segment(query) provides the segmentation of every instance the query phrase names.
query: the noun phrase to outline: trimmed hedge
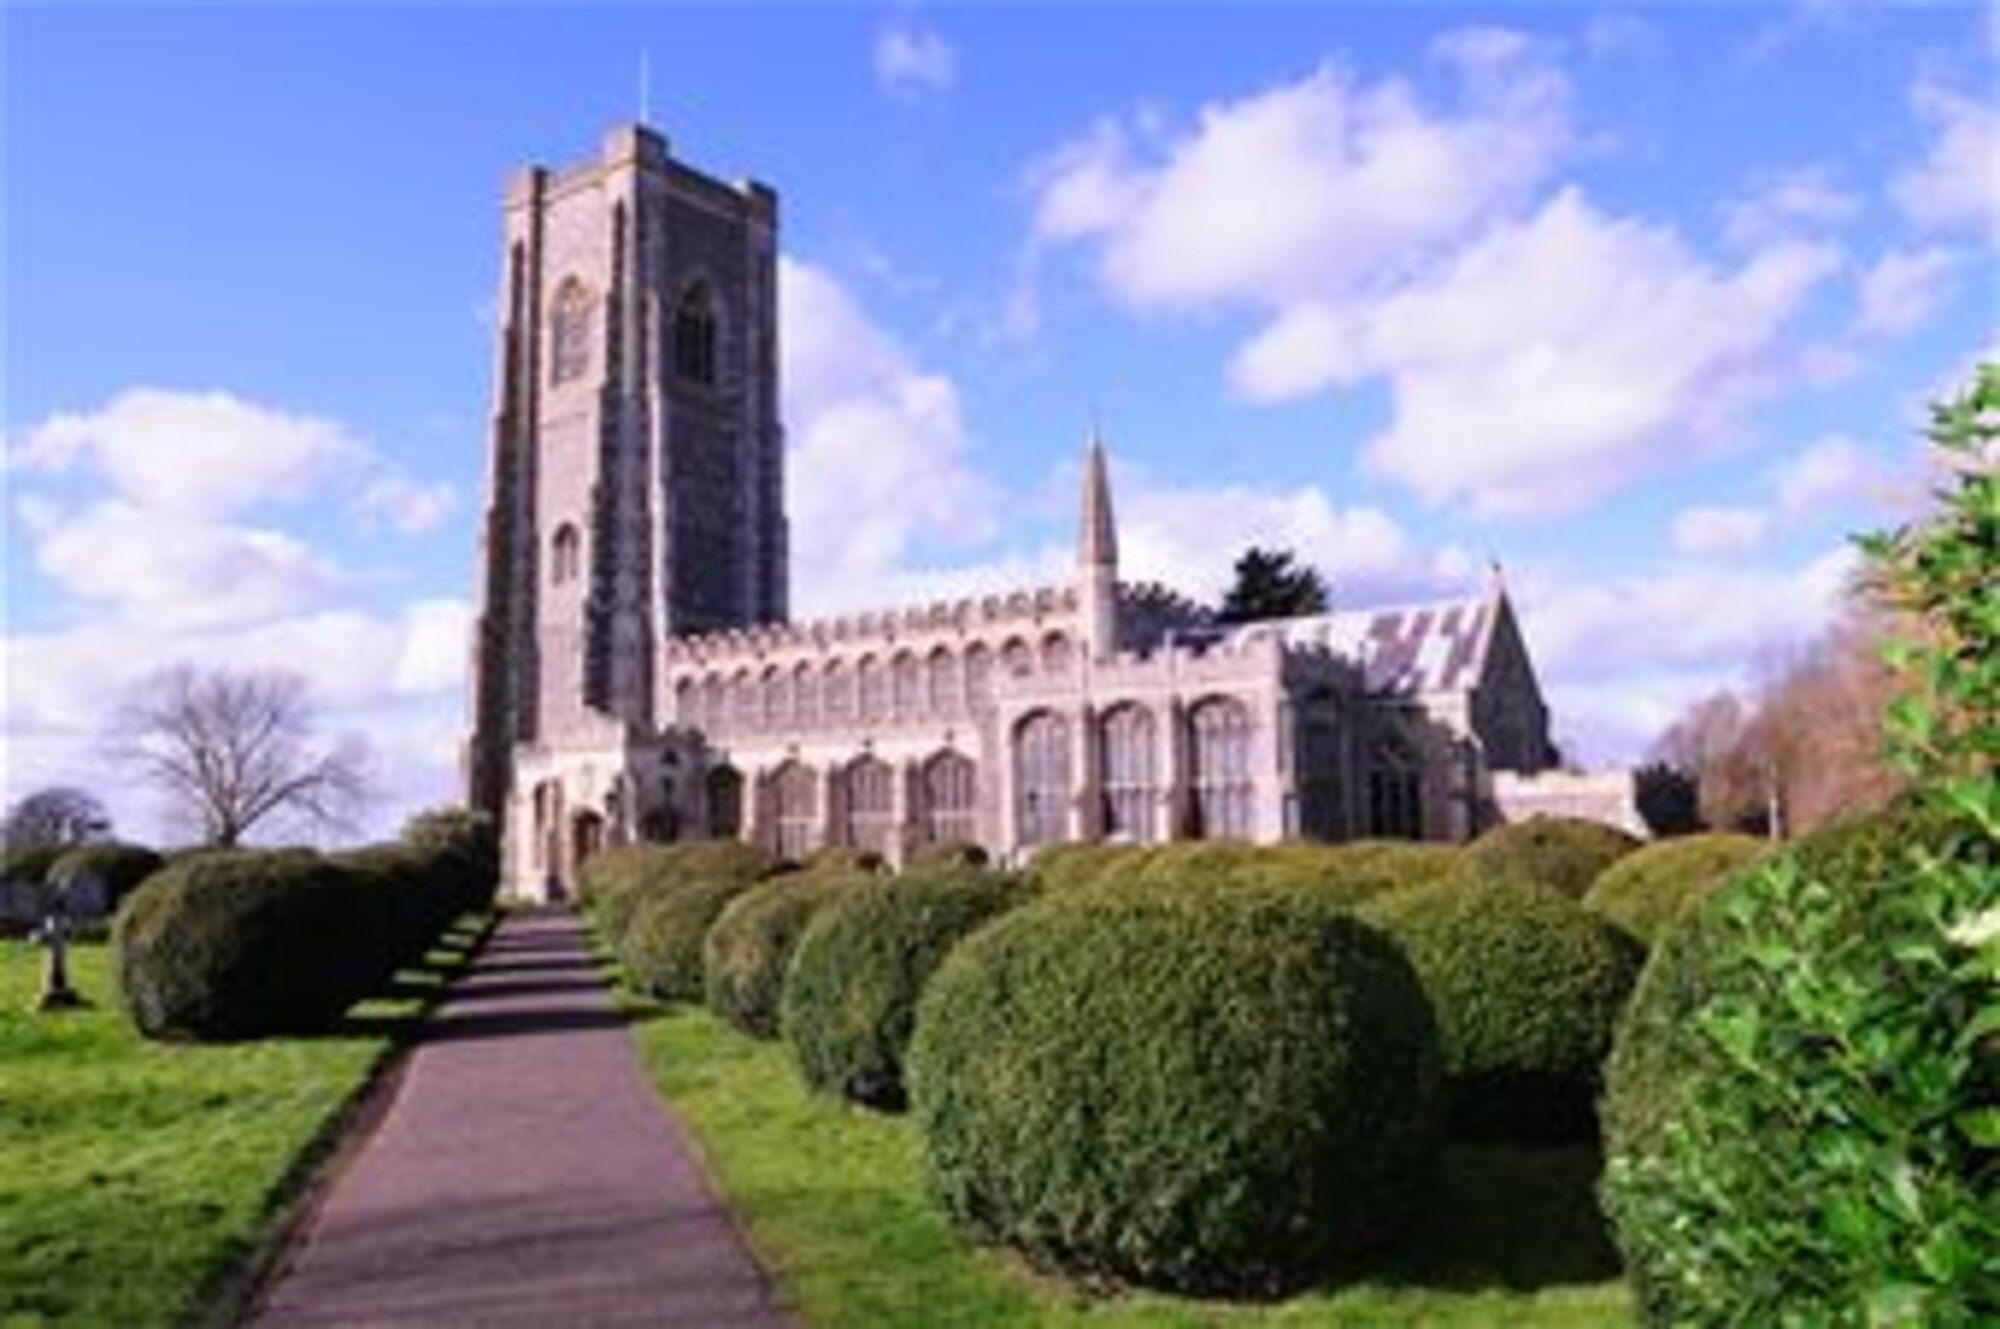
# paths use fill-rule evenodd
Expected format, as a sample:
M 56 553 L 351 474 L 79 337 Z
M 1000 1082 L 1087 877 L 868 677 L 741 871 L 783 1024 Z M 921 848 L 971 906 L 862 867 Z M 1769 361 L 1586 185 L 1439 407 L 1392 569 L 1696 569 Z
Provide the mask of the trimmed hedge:
M 1644 1320 L 1653 1323 L 1879 1320 L 1884 1323 L 1985 1324 L 2000 1315 L 2000 1216 L 1991 1205 L 2000 1159 L 1989 1125 L 1980 1144 L 1975 1113 L 2000 1099 L 2000 1044 L 1973 1036 L 1980 1014 L 2000 1007 L 1995 940 L 1951 939 L 1952 919 L 2000 916 L 2000 868 L 1992 842 L 1906 803 L 1827 827 L 1751 868 L 1664 935 L 1620 1024 L 1603 1097 L 1607 1165 L 1599 1191 Z M 1919 866 L 1924 855 L 1958 865 L 1941 872 Z
M 887 872 L 888 866 L 883 856 L 878 852 L 842 845 L 825 845 L 809 853 L 800 865 L 806 871 L 818 873 L 862 873 L 877 874 Z
M 1424 885 L 1442 880 L 1460 869 L 1464 854 L 1463 846 L 1450 843 L 1388 839 L 1360 839 L 1331 846 L 1341 864 L 1343 876 L 1374 894 Z
M 591 858 L 582 871 L 582 902 L 603 940 L 614 952 L 623 954 L 628 930 L 643 901 L 650 896 L 695 885 L 749 884 L 770 875 L 778 865 L 768 853 L 753 845 L 730 839 L 662 844 L 634 844 L 609 849 Z
M 1039 892 L 1054 894 L 1086 887 L 1115 867 L 1126 867 L 1143 861 L 1150 852 L 1147 846 L 1088 843 L 1062 843 L 1039 848 L 1031 855 L 1026 866 L 1026 879 Z
M 1555 1140 L 1589 1137 L 1595 1127 L 1594 1104 L 1619 1013 L 1636 979 L 1644 953 L 1634 940 L 1557 892 L 1508 879 L 1485 883 L 1459 879 L 1383 896 L 1361 908 L 1363 918 L 1387 931 L 1414 964 L 1436 1016 L 1446 1072 L 1452 1128 L 1472 1138 Z
M 1740 834 L 1706 833 L 1655 841 L 1611 864 L 1583 897 L 1583 906 L 1614 924 L 1649 947 L 1704 898 L 1768 848 L 1768 842 Z
M 33 844 L 13 846 L 0 851 L 0 881 L 16 882 L 39 886 L 46 884 L 50 871 L 58 860 L 74 846 L 62 845 Z
M 114 924 L 113 943 L 121 997 L 139 1030 L 150 1038 L 224 1040 L 320 1030 L 332 1024 L 362 992 L 356 956 L 365 943 L 357 923 L 366 913 L 359 896 L 371 888 L 355 870 L 306 850 L 240 851 L 192 856 L 162 870 L 131 896 Z
M 412 815 L 401 830 L 399 841 L 431 859 L 435 870 L 448 879 L 457 913 L 491 909 L 498 893 L 501 855 L 498 825 L 488 814 L 461 807 L 441 807 Z
M 1484 882 L 1513 880 L 1545 887 L 1579 900 L 1610 865 L 1638 849 L 1641 841 L 1623 831 L 1596 821 L 1565 817 L 1539 816 L 1492 828 L 1465 846 L 1457 875 Z
M 635 904 L 616 945 L 617 959 L 629 985 L 638 991 L 664 1001 L 701 1001 L 705 993 L 703 953 L 704 937 L 728 904 L 752 886 L 750 881 L 721 877 L 681 882 L 649 892 L 642 890 L 634 893 Z
M 118 842 L 108 842 L 68 848 L 49 868 L 46 880 L 56 891 L 67 895 L 73 883 L 94 877 L 104 887 L 105 913 L 112 913 L 128 894 L 162 866 L 164 861 L 158 853 L 143 846 Z
M 831 869 L 784 874 L 755 886 L 735 898 L 722 911 L 704 938 L 702 952 L 706 1005 L 738 1030 L 762 1038 L 779 1037 L 784 979 L 796 945 L 815 915 L 847 894 L 880 878 L 874 873 Z
M 907 873 L 927 873 L 958 869 L 983 869 L 989 866 L 990 859 L 986 850 L 976 843 L 954 841 L 924 846 L 915 852 L 902 869 Z
M 963 867 L 943 872 L 914 872 L 862 886 L 817 915 L 802 935 L 783 982 L 781 1027 L 806 1082 L 815 1088 L 882 1109 L 900 1111 L 906 1104 L 903 1063 L 921 990 L 949 950 L 968 934 L 1026 898 L 1019 880 Z
M 1299 894 L 1092 893 L 1046 900 L 1003 917 L 952 951 L 923 994 L 907 1065 L 932 1186 L 950 1216 L 980 1238 L 1008 1242 L 1041 1263 L 1199 1293 L 1276 1293 L 1295 1287 L 1392 1235 L 1405 1219 L 1436 1149 L 1439 1101 L 1436 1038 L 1420 985 L 1396 947 L 1335 905 Z

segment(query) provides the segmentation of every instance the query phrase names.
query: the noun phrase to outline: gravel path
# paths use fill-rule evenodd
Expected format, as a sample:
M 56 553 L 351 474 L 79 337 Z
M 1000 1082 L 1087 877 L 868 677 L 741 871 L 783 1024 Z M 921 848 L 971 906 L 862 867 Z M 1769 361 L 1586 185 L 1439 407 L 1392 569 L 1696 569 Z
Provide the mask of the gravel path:
M 602 978 L 588 962 L 580 926 L 564 913 L 514 914 L 506 919 L 427 1024 L 381 1123 L 330 1187 L 303 1240 L 252 1314 L 258 1325 L 632 1325 L 775 1326 L 791 1324 L 725 1211 L 708 1187 L 686 1137 L 656 1096 Z

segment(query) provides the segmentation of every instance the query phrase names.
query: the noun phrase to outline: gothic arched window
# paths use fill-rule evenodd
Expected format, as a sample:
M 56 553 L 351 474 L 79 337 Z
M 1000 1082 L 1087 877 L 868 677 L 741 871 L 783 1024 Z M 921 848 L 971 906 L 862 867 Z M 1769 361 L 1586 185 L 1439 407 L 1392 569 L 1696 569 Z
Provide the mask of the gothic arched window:
M 1015 733 L 1014 764 L 1018 840 L 1025 848 L 1061 842 L 1068 838 L 1068 807 L 1071 795 L 1071 769 L 1069 727 L 1064 717 L 1042 710 L 1022 720 Z
M 893 783 L 894 773 L 888 764 L 871 756 L 863 756 L 848 766 L 844 774 L 844 842 L 859 849 L 887 855 L 894 837 Z
M 984 644 L 974 643 L 966 649 L 964 666 L 965 674 L 965 693 L 968 708 L 978 708 L 984 706 L 988 699 L 991 683 L 992 653 Z
M 1380 735 L 1371 750 L 1368 773 L 1369 833 L 1380 838 L 1421 839 L 1423 835 L 1423 819 L 1419 754 L 1405 736 L 1392 731 Z
M 1001 648 L 1001 662 L 1005 672 L 1014 675 L 1025 675 L 1033 670 L 1034 653 L 1027 643 L 1018 638 L 1010 638 Z
M 698 727 L 700 722 L 699 713 L 699 698 L 696 685 L 692 679 L 684 678 L 675 683 L 675 716 L 678 724 L 690 727 Z
M 817 724 L 819 719 L 819 691 L 818 678 L 811 663 L 802 662 L 794 669 L 793 686 L 794 723 L 796 728 L 807 729 Z
M 581 559 L 581 536 L 576 526 L 566 522 L 558 527 L 552 541 L 551 564 L 551 578 L 554 584 L 562 585 L 576 579 L 580 573 Z
M 1153 810 L 1157 799 L 1155 726 L 1151 713 L 1141 706 L 1126 703 L 1111 710 L 1104 716 L 1099 729 L 1099 755 L 1103 795 L 1104 838 L 1138 843 L 1151 842 L 1153 835 Z
M 920 811 L 917 821 L 925 842 L 934 845 L 955 843 L 970 844 L 976 842 L 976 767 L 969 758 L 955 752 L 943 752 L 934 757 L 921 768 L 918 781 Z
M 761 683 L 764 725 L 770 729 L 779 729 L 791 723 L 792 700 L 789 685 L 790 677 L 774 665 L 764 671 Z
M 554 301 L 551 326 L 550 371 L 551 382 L 557 385 L 582 376 L 588 371 L 591 351 L 591 298 L 583 283 L 573 276 L 564 280 L 559 287 Z
M 747 671 L 739 671 L 732 680 L 730 684 L 732 720 L 737 729 L 747 730 L 756 725 L 759 719 L 758 693 L 755 684 Z
M 1071 644 L 1067 636 L 1059 632 L 1051 632 L 1044 637 L 1041 646 L 1041 670 L 1051 675 L 1061 675 L 1069 670 L 1072 658 Z
M 827 722 L 834 724 L 844 723 L 852 717 L 854 700 L 852 678 L 842 661 L 836 660 L 828 663 L 824 676 L 823 713 Z
M 674 362 L 676 374 L 682 379 L 704 385 L 713 385 L 716 380 L 717 319 L 712 291 L 706 281 L 698 281 L 689 287 L 682 297 L 676 310 L 674 326 Z
M 1213 698 L 1195 706 L 1189 716 L 1189 752 L 1193 807 L 1193 836 L 1202 839 L 1249 839 L 1252 834 L 1253 793 L 1250 754 L 1251 730 L 1249 710 L 1240 702 L 1227 698 Z
M 727 727 L 728 719 L 726 711 L 725 684 L 719 673 L 705 676 L 702 686 L 702 727 L 711 732 L 718 732 Z
M 780 858 L 795 861 L 802 859 L 817 847 L 819 820 L 819 780 L 814 769 L 796 761 L 786 761 L 766 777 L 766 804 L 769 815 L 769 848 Z
M 928 711 L 934 717 L 945 717 L 955 714 L 959 708 L 958 684 L 959 680 L 955 658 L 947 647 L 939 646 L 931 652 L 926 663 L 926 689 Z
M 1296 780 L 1300 800 L 1299 832 L 1307 838 L 1329 841 L 1339 840 L 1345 823 L 1343 804 L 1343 764 L 1338 698 L 1330 692 L 1315 692 L 1305 697 L 1297 709 Z
M 884 668 L 873 655 L 862 657 L 857 667 L 858 698 L 858 718 L 865 722 L 880 721 L 887 710 L 887 681 Z
M 742 776 L 732 766 L 720 765 L 708 772 L 705 782 L 709 830 L 712 837 L 720 839 L 734 839 L 741 834 L 743 782 Z
M 898 722 L 915 719 L 921 704 L 921 672 L 918 660 L 910 653 L 904 650 L 893 659 L 891 680 L 893 713 Z

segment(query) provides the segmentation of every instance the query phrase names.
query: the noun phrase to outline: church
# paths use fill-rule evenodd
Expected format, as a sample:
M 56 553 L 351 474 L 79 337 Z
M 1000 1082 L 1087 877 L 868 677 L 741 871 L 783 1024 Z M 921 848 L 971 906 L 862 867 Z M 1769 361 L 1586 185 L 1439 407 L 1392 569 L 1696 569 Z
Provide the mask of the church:
M 570 893 L 580 864 L 599 848 L 640 839 L 745 838 L 791 859 L 832 844 L 873 850 L 898 863 L 930 846 L 973 842 L 1005 862 L 1058 842 L 1384 837 L 1462 840 L 1502 817 L 1503 791 L 1555 765 L 1548 711 L 1505 590 L 1230 627 L 1168 589 L 1121 580 L 1115 510 L 1102 439 L 1085 451 L 1074 572 L 1067 583 L 802 622 L 789 615 L 783 428 L 778 413 L 777 194 L 762 183 L 720 181 L 677 159 L 657 132 L 632 125 L 610 133 L 596 158 L 559 169 L 525 168 L 507 185 L 498 342 L 464 768 L 469 803 L 500 818 L 507 892 L 531 900 Z

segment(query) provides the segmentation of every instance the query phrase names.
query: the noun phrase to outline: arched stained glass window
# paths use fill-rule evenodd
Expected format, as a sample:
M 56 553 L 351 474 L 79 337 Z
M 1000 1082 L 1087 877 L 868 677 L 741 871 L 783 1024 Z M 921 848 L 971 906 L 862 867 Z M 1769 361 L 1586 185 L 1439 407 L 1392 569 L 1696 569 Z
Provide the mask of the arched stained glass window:
M 766 778 L 766 809 L 769 815 L 766 835 L 769 849 L 780 858 L 795 861 L 801 860 L 818 846 L 819 824 L 819 778 L 814 768 L 795 761 L 788 761 L 775 768 Z
M 880 661 L 871 655 L 862 657 L 857 667 L 858 705 L 858 718 L 865 722 L 875 722 L 884 718 L 887 708 L 887 683 L 886 672 Z
M 1100 723 L 1098 747 L 1103 799 L 1104 838 L 1146 844 L 1154 839 L 1154 810 L 1157 800 L 1156 767 L 1156 729 L 1151 713 L 1137 704 L 1123 704 L 1107 712 Z
M 557 585 L 563 585 L 578 579 L 581 567 L 581 538 L 579 530 L 574 524 L 566 522 L 558 526 L 551 543 L 551 581 Z
M 802 662 L 795 667 L 793 679 L 794 705 L 794 726 L 801 730 L 809 729 L 819 723 L 819 677 L 810 663 Z
M 934 757 L 923 766 L 919 774 L 918 785 L 920 804 L 918 823 L 925 842 L 934 845 L 953 843 L 973 844 L 977 839 L 976 810 L 976 768 L 973 761 L 959 753 L 945 752 Z
M 728 722 L 725 682 L 719 674 L 710 674 L 705 677 L 702 684 L 702 727 L 709 732 L 719 732 L 727 728 Z
M 738 730 L 748 730 L 755 726 L 761 718 L 758 691 L 748 671 L 740 671 L 733 678 L 730 685 L 732 722 Z
M 914 654 L 904 651 L 896 655 L 891 666 L 892 707 L 895 720 L 906 721 L 915 719 L 921 709 L 922 678 L 920 665 Z
M 1062 716 L 1044 711 L 1029 715 L 1016 729 L 1014 746 L 1017 834 L 1022 847 L 1031 847 L 1062 842 L 1068 838 L 1068 813 L 1072 786 L 1069 725 Z
M 732 766 L 722 765 L 710 770 L 706 776 L 705 789 L 710 835 L 720 839 L 735 839 L 742 831 L 743 777 Z
M 993 659 L 990 649 L 982 644 L 975 643 L 967 648 L 964 661 L 966 705 L 970 708 L 982 708 L 989 702 Z
M 588 371 L 591 353 L 592 299 L 587 289 L 579 279 L 570 276 L 558 286 L 551 317 L 550 375 L 552 383 L 560 384 L 582 377 Z
M 845 817 L 843 840 L 855 848 L 886 855 L 890 853 L 894 832 L 894 772 L 888 764 L 871 756 L 864 756 L 849 765 L 844 773 L 843 806 Z
M 1414 745 L 1405 736 L 1392 731 L 1379 735 L 1371 747 L 1368 773 L 1369 833 L 1377 838 L 1422 839 L 1423 819 L 1420 759 Z
M 1189 712 L 1189 753 L 1193 808 L 1192 834 L 1195 838 L 1248 840 L 1253 834 L 1253 788 L 1250 757 L 1251 727 L 1249 711 L 1242 703 L 1230 698 L 1213 698 L 1200 703 Z
M 960 678 L 956 658 L 948 648 L 941 646 L 933 649 L 926 662 L 926 698 L 929 715 L 939 718 L 953 716 L 960 711 Z
M 1073 656 L 1072 646 L 1069 638 L 1061 632 L 1051 632 L 1044 637 L 1041 644 L 1040 659 L 1042 672 L 1052 675 L 1061 675 L 1070 669 Z
M 762 705 L 762 722 L 767 729 L 777 730 L 789 727 L 792 722 L 792 701 L 789 676 L 774 665 L 764 671 L 760 686 Z
M 676 374 L 684 380 L 703 385 L 713 385 L 716 381 L 717 318 L 712 288 L 704 281 L 699 281 L 688 287 L 676 309 L 674 331 L 674 361 Z
M 823 679 L 822 709 L 828 724 L 841 724 L 851 719 L 854 711 L 854 694 L 853 677 L 841 661 L 835 660 L 827 664 Z

